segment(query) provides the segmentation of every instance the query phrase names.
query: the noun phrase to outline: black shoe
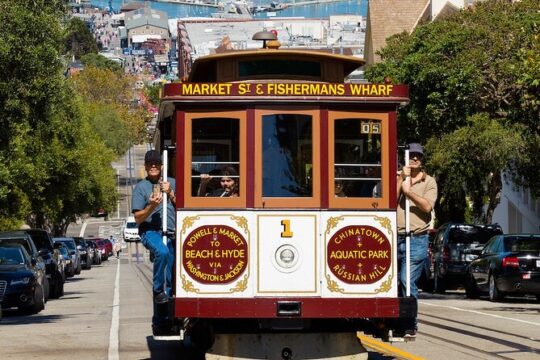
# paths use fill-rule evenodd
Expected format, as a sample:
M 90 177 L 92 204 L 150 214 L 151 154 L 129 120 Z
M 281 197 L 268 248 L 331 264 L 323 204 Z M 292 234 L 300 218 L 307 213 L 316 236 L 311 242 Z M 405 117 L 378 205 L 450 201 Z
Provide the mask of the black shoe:
M 169 300 L 169 298 L 165 292 L 160 292 L 154 296 L 154 299 L 155 303 L 160 304 L 164 304 L 168 302 Z

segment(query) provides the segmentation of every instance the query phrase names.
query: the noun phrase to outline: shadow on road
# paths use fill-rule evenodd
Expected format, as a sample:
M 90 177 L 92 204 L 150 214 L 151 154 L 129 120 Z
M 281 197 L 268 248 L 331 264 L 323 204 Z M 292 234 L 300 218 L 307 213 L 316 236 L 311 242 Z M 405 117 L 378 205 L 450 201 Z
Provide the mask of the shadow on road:
M 204 360 L 205 356 L 191 347 L 185 346 L 183 341 L 162 341 L 156 340 L 151 336 L 147 336 L 147 344 L 151 355 L 149 359 L 170 360 L 184 359 L 187 360 Z
M 0 320 L 0 325 L 11 325 L 15 326 L 20 325 L 34 324 L 38 324 L 55 323 L 67 317 L 63 315 L 42 315 L 38 314 L 30 315 L 26 312 L 14 308 L 12 309 L 2 309 L 2 317 Z

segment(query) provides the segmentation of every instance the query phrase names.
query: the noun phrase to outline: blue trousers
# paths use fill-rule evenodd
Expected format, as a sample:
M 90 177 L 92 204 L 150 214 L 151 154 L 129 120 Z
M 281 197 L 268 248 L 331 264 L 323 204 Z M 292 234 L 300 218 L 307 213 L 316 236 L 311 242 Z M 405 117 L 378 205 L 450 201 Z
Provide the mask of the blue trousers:
M 418 297 L 418 287 L 417 283 L 420 278 L 428 256 L 428 249 L 429 237 L 426 233 L 425 235 L 412 235 L 410 239 L 410 295 L 417 299 Z M 400 236 L 398 239 L 398 262 L 399 290 L 400 296 L 405 296 L 406 292 L 407 277 L 406 270 L 406 238 Z M 405 322 L 407 328 L 416 328 L 417 324 L 416 317 L 413 319 L 406 319 Z
M 149 230 L 144 233 L 141 238 L 141 241 L 146 248 L 153 252 L 154 256 L 153 275 L 153 292 L 158 293 L 165 291 L 170 297 L 172 288 L 172 270 L 174 262 L 174 252 L 171 239 L 167 239 L 167 246 L 163 242 L 161 232 Z

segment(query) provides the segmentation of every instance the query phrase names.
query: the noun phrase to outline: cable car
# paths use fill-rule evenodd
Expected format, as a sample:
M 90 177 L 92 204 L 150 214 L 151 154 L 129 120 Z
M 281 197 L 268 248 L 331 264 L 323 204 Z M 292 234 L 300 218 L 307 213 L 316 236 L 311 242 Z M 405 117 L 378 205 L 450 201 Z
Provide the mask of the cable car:
M 398 296 L 396 207 L 397 137 L 397 108 L 409 101 L 407 85 L 347 83 L 347 75 L 364 64 L 362 59 L 321 51 L 266 48 L 255 50 L 231 51 L 197 58 L 186 81 L 164 85 L 154 146 L 159 150 L 168 150 L 169 171 L 176 179 L 176 255 L 174 296 L 170 314 L 188 331 L 198 324 L 212 334 L 279 334 L 354 333 L 361 330 L 386 338 L 400 316 L 416 316 L 416 299 Z M 226 191 L 226 181 L 234 184 L 235 190 Z

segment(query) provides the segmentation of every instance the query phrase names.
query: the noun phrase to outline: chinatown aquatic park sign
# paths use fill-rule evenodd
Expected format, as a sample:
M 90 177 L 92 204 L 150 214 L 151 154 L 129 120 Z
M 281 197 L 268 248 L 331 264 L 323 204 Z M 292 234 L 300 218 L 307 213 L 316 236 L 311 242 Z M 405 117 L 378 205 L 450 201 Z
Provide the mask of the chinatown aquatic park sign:
M 403 85 L 383 84 L 321 83 L 177 83 L 166 85 L 166 96 L 249 96 L 257 97 L 280 96 L 356 96 L 371 97 L 408 96 L 408 92 L 407 87 Z
M 351 284 L 371 284 L 381 279 L 389 270 L 391 263 L 391 246 L 389 241 L 385 235 L 375 227 L 364 225 L 353 225 L 344 227 L 336 232 L 331 238 L 327 245 L 327 261 L 329 269 L 337 278 L 346 283 Z
M 240 277 L 247 267 L 248 261 L 248 252 L 247 243 L 244 237 L 237 231 L 231 227 L 223 225 L 206 225 L 194 229 L 185 239 L 183 243 L 182 250 L 183 267 L 188 274 L 195 280 L 201 283 L 208 284 L 225 284 L 233 281 Z

